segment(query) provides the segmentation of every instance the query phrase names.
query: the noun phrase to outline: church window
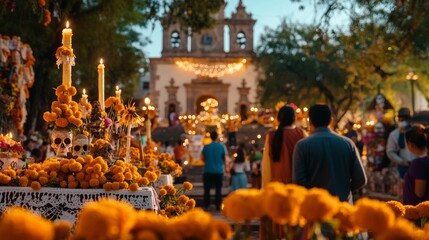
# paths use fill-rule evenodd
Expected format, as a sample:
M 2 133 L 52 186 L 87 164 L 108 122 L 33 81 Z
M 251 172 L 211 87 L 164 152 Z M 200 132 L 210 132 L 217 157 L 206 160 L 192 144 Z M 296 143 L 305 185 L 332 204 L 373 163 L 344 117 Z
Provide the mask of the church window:
M 180 45 L 180 36 L 179 32 L 175 31 L 171 33 L 171 47 L 174 48 L 178 48 Z
M 238 32 L 237 37 L 237 43 L 240 49 L 245 49 L 246 47 L 246 35 L 242 32 L 240 32 L 242 31 Z

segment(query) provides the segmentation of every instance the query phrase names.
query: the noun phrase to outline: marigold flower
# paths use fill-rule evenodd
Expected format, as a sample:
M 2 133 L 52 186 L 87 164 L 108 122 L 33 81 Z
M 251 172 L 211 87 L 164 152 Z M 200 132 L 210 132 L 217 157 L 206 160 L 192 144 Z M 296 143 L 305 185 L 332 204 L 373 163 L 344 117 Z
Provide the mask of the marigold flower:
M 50 114 L 50 112 L 46 111 L 48 112 L 44 112 L 43 115 L 43 117 L 44 121 L 49 122 L 51 121 Z
M 390 228 L 386 229 L 382 229 L 381 233 L 376 235 L 376 239 L 385 240 L 394 240 L 415 239 L 425 239 L 425 234 L 422 230 L 417 228 L 414 224 L 405 219 L 401 218 L 398 218 Z
M 213 237 L 215 238 L 213 239 L 232 239 L 233 232 L 232 231 L 231 225 L 227 222 L 223 220 L 214 219 L 213 221 L 213 225 L 214 225 L 216 230 L 215 233 L 218 237 L 218 238 Z
M 65 118 L 57 118 L 55 122 L 55 125 L 59 127 L 66 128 L 64 127 L 68 126 L 69 123 L 67 119 Z
M 115 191 L 120 189 L 120 185 L 119 182 L 116 181 L 112 183 L 112 190 L 116 190 Z
M 330 219 L 334 215 L 335 215 L 338 210 L 339 204 L 340 202 L 338 198 L 331 195 L 327 190 L 323 189 L 315 188 L 311 188 L 307 193 L 303 202 L 301 206 L 301 214 L 307 221 L 312 222 L 322 221 Z
M 224 207 L 222 210 L 223 214 L 230 219 L 235 222 L 247 221 L 248 220 L 259 219 L 261 216 L 260 211 L 260 207 L 261 209 L 260 203 L 262 199 L 261 191 L 256 189 L 238 189 L 227 196 L 223 201 Z M 188 203 L 185 204 L 188 206 Z
M 415 220 L 420 218 L 419 213 L 416 207 L 412 205 L 404 205 L 405 211 L 404 218 L 410 219 L 411 220 Z
M 395 216 L 393 211 L 383 202 L 366 198 L 360 198 L 356 203 L 356 211 L 353 217 L 353 222 L 361 229 L 370 231 L 376 233 L 376 234 L 381 232 L 385 229 L 390 228 L 393 224 L 395 220 Z
M 125 108 L 123 104 L 118 104 L 114 106 L 114 110 L 118 112 L 120 112 L 124 110 L 125 110 Z
M 72 182 L 68 182 L 68 188 L 77 188 L 79 184 L 79 182 L 77 181 L 70 181 Z
M 107 183 L 103 184 L 103 188 L 105 191 L 109 191 L 112 190 L 112 183 L 110 182 L 105 182 Z
M 191 184 L 189 181 L 185 181 L 183 184 L 183 187 L 187 190 L 192 190 L 193 188 L 192 182 Z
M 67 104 L 71 103 L 69 102 L 72 101 L 71 96 L 63 95 L 62 95 L 58 97 L 59 102 L 66 104 Z
M 48 183 L 49 179 L 46 177 L 39 177 L 39 179 L 38 179 L 41 185 L 46 185 Z
M 60 187 L 62 188 L 66 188 L 67 186 L 67 181 L 63 181 L 65 180 L 61 181 L 60 182 Z
M 181 195 L 180 197 L 179 195 L 178 201 L 179 203 L 185 205 L 186 203 L 189 199 L 189 197 L 185 195 Z
M 38 2 L 39 6 L 44 7 L 46 5 L 46 1 L 44 0 L 38 0 Z
M 9 184 L 10 180 L 11 182 L 11 177 L 2 173 L 0 173 L 0 183 L 5 184 Z
M 89 182 L 89 186 L 93 188 L 98 188 L 99 186 L 99 180 L 97 179 L 92 178 Z
M 102 175 L 99 177 L 99 180 L 100 184 L 103 184 L 107 182 L 107 180 L 106 176 Z
M 405 212 L 405 208 L 402 203 L 397 201 L 391 200 L 392 201 L 387 201 L 386 204 L 391 208 L 394 213 L 396 217 L 400 217 L 404 216 Z
M 119 182 L 119 185 L 120 189 L 128 189 L 129 186 L 127 182 Z
M 60 221 L 56 221 L 52 224 L 54 224 L 54 231 L 55 239 L 69 239 L 71 230 L 71 226 L 69 222 L 62 220 L 58 220 Z
M 157 179 L 157 175 L 155 173 L 148 171 L 146 171 L 144 175 L 144 177 L 145 177 L 151 182 L 155 182 Z
M 75 96 L 77 92 L 76 88 L 72 86 L 71 86 L 67 88 L 68 95 L 73 96 Z
M 168 190 L 168 194 L 173 195 L 175 195 L 177 191 L 174 187 L 169 189 Z
M 107 198 L 108 199 L 102 199 L 97 202 L 90 202 L 86 203 L 80 213 L 76 224 L 75 235 L 77 239 L 130 239 L 130 232 L 135 223 L 136 217 L 136 212 L 131 204 Z
M 193 209 L 180 217 L 174 219 L 172 223 L 173 227 L 177 232 L 177 237 L 180 239 L 212 239 L 213 234 L 217 230 L 213 222 L 213 218 L 210 214 L 203 211 L 203 210 L 196 208 L 198 209 Z M 191 225 L 192 227 L 192 231 L 189 231 Z
M 354 235 L 358 233 L 360 229 L 356 227 L 352 220 L 353 215 L 356 210 L 354 206 L 346 202 L 341 202 L 339 206 L 338 212 L 335 214 L 333 218 L 339 220 L 339 228 L 342 232 L 349 233 Z
M 427 217 L 429 217 L 429 201 L 426 201 L 422 202 L 417 205 L 416 206 L 417 210 L 419 213 L 420 218 Z
M 167 194 L 167 190 L 163 189 L 160 189 L 159 194 L 160 197 L 165 196 Z
M 41 189 L 41 185 L 38 181 L 34 181 L 30 183 L 32 184 L 30 185 L 33 190 L 36 191 L 40 190 Z
M 110 97 L 106 99 L 105 102 L 105 107 L 108 108 L 112 106 L 113 104 L 113 97 Z
M 131 185 L 130 183 L 129 190 L 132 192 L 134 192 L 138 190 L 139 189 L 139 185 L 136 183 L 132 183 Z
M 49 240 L 54 239 L 54 231 L 52 223 L 45 219 L 22 208 L 18 207 L 13 207 L 7 209 L 5 213 L 2 216 L 0 227 L 0 235 L 2 238 L 13 239 L 40 240 Z
M 57 97 L 62 96 L 60 95 L 64 95 L 64 92 L 67 91 L 67 87 L 66 86 L 62 84 L 63 85 L 58 86 L 56 89 L 55 93 Z
M 150 182 L 149 182 L 148 178 L 144 177 L 142 177 L 138 180 L 138 184 L 141 185 L 145 186 L 149 185 Z
M 25 176 L 21 177 L 20 176 L 19 183 L 21 187 L 27 187 L 29 182 L 29 179 Z

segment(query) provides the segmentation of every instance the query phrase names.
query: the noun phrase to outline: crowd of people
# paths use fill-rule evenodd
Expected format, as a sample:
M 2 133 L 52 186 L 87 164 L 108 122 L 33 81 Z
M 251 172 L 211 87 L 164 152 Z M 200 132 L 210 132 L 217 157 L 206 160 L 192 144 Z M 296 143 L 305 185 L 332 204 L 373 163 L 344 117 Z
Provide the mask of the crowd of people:
M 210 187 L 216 187 L 216 207 L 219 208 L 223 175 L 231 175 L 230 191 L 249 187 L 260 188 L 273 181 L 298 184 L 309 188 L 316 187 L 326 189 L 341 200 L 353 203 L 353 193 L 358 193 L 368 182 L 368 167 L 361 157 L 363 150 L 362 138 L 358 132 L 354 130 L 352 121 L 346 124 L 346 130 L 341 134 L 334 131 L 329 127 L 332 120 L 330 108 L 323 104 L 317 104 L 309 107 L 310 134 L 295 125 L 295 109 L 287 105 L 280 109 L 277 116 L 279 127 L 266 133 L 265 143 L 261 151 L 256 144 L 246 148 L 241 142 L 231 157 L 231 161 L 227 161 L 228 153 L 213 131 L 211 135 L 213 143 L 206 145 L 203 150 L 202 157 L 205 163 L 203 180 L 205 192 L 205 208 L 210 204 Z M 386 168 L 396 169 L 397 176 L 403 180 L 403 203 L 414 205 L 429 199 L 429 186 L 427 182 L 429 177 L 428 136 L 428 132 L 424 126 L 411 123 L 411 116 L 409 108 L 401 108 L 397 115 L 397 127 L 386 134 L 385 155 L 387 159 Z M 382 168 L 374 170 L 381 172 Z

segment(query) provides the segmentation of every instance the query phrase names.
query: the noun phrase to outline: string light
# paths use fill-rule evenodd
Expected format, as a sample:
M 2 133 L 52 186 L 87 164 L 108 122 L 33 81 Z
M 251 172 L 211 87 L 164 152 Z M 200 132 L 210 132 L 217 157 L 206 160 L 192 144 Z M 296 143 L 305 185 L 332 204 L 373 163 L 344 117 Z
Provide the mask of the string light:
M 196 75 L 214 78 L 215 77 L 221 77 L 225 75 L 226 74 L 232 74 L 242 69 L 247 61 L 248 60 L 244 59 L 237 63 L 221 64 L 209 64 L 195 63 L 188 61 L 176 61 L 175 64 L 180 68 L 186 71 L 192 72 L 196 74 Z

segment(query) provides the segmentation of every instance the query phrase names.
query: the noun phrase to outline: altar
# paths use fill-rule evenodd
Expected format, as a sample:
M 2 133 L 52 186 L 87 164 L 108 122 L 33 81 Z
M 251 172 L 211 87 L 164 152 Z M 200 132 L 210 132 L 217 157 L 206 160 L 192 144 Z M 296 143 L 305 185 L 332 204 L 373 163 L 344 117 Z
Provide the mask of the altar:
M 59 220 L 65 220 L 74 225 L 79 211 L 87 201 L 94 201 L 103 198 L 111 198 L 127 202 L 133 205 L 135 209 L 158 211 L 159 207 L 157 200 L 157 194 L 153 188 L 149 187 L 144 187 L 134 192 L 128 190 L 106 191 L 103 189 L 77 189 L 55 188 L 43 188 L 38 191 L 34 191 L 29 187 L 0 187 L 0 211 L 4 212 L 6 208 L 13 206 L 21 206 L 52 221 Z

